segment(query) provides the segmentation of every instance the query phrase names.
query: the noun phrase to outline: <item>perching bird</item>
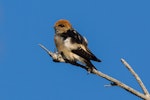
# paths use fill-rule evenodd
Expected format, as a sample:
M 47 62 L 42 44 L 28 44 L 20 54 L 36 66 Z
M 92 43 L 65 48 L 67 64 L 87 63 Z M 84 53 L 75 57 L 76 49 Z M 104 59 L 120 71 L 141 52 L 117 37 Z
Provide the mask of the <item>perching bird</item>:
M 58 53 L 60 53 L 65 61 L 68 63 L 75 65 L 80 65 L 89 72 L 92 72 L 93 69 L 96 69 L 94 65 L 92 64 L 90 60 L 97 61 L 97 62 L 101 62 L 101 60 L 96 57 L 88 48 L 87 46 L 88 42 L 87 44 L 87 39 L 84 37 L 83 37 L 75 30 L 74 29 L 68 20 L 61 19 L 63 20 L 58 20 L 55 24 L 54 26 L 55 32 L 54 40 Z M 79 62 L 83 63 L 82 64 L 82 65 L 78 63 Z

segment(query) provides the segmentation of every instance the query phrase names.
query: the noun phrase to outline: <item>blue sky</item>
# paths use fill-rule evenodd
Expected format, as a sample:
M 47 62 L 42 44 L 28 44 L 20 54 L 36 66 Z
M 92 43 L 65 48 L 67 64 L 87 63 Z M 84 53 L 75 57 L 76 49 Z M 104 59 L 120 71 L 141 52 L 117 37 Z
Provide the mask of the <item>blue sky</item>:
M 0 3 L 0 100 L 96 100 L 100 99 L 107 100 L 128 100 L 126 99 L 135 100 L 140 100 L 139 98 L 117 87 L 111 87 L 107 88 L 103 86 L 110 83 L 106 80 L 94 75 L 87 75 L 87 72 L 80 68 L 68 64 L 60 63 L 56 63 L 37 45 L 40 43 L 44 45 L 52 51 L 56 50 L 53 40 L 54 32 L 53 26 L 56 21 L 60 19 L 66 19 L 70 21 L 75 29 L 81 34 L 87 38 L 89 42 L 89 47 L 94 54 L 102 60 L 102 63 L 93 62 L 96 67 L 103 72 L 108 74 L 122 81 L 136 89 L 142 92 L 135 80 L 125 67 L 120 63 L 120 58 L 126 59 L 139 75 L 142 79 L 148 89 L 150 90 L 149 70 L 150 62 L 149 64 L 150 50 L 150 1 L 146 0 L 143 1 L 139 0 L 89 0 L 84 1 L 78 0 L 8 0 L 1 0 Z

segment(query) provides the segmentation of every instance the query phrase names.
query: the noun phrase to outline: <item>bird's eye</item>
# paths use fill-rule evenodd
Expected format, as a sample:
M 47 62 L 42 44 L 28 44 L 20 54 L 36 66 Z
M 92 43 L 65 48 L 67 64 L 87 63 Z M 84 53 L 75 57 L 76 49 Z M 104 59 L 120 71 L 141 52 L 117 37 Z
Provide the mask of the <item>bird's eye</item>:
M 66 27 L 62 24 L 57 25 L 59 26 L 62 27 Z

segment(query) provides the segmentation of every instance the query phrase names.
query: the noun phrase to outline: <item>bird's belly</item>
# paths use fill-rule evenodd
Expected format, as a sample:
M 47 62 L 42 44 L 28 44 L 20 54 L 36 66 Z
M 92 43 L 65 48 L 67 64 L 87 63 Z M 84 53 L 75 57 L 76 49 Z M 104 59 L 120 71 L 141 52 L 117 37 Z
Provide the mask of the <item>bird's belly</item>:
M 84 64 L 85 64 L 84 61 L 85 60 L 81 57 L 71 52 L 66 51 L 65 53 L 63 50 L 63 53 L 66 58 L 67 59 L 71 61 L 76 61 L 74 62 L 78 61 Z

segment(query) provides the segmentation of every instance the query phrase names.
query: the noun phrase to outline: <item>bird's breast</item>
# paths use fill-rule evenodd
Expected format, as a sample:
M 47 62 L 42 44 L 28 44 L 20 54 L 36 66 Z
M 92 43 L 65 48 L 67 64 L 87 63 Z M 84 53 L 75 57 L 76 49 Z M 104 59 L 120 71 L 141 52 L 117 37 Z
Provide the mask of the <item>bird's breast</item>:
M 56 46 L 56 47 L 58 51 L 59 52 L 63 52 L 64 56 L 68 59 L 73 60 L 78 59 L 79 56 L 73 53 L 72 50 L 78 48 L 78 45 L 74 43 L 71 42 L 71 38 L 69 37 L 64 40 L 63 37 L 58 36 L 56 35 L 54 39 Z
M 68 39 L 67 37 L 65 41 L 64 39 L 64 46 L 69 50 L 71 50 L 77 48 L 77 46 L 74 42 L 73 44 L 70 37 L 68 37 Z
M 63 38 L 59 37 L 61 36 L 55 35 L 54 39 L 56 47 L 58 51 L 59 52 L 64 49 Z

